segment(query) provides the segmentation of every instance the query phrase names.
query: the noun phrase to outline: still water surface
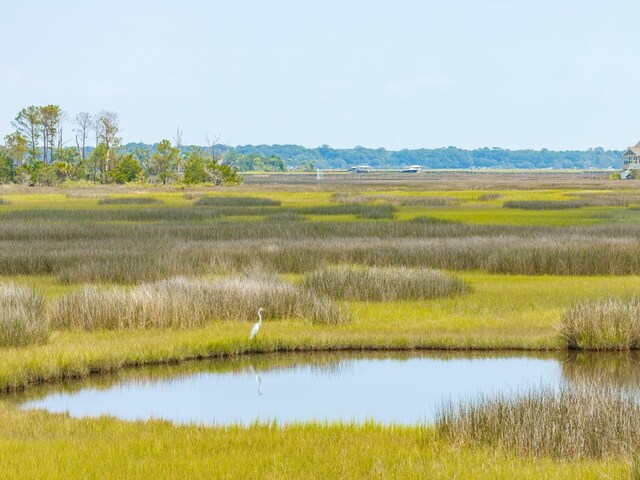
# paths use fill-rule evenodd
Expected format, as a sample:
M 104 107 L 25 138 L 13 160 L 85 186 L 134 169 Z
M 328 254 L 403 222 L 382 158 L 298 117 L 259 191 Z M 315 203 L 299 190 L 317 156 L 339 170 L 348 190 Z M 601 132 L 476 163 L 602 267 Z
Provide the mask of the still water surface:
M 108 415 L 127 420 L 159 418 L 178 423 L 221 425 L 275 420 L 279 423 L 314 421 L 362 422 L 369 419 L 384 423 L 411 424 L 430 421 L 445 402 L 476 398 L 496 392 L 508 393 L 543 387 L 554 388 L 562 384 L 608 376 L 609 368 L 598 360 L 578 360 L 552 355 L 525 356 L 521 355 L 502 356 L 482 354 L 387 354 L 322 354 L 268 355 L 238 359 L 194 362 L 168 367 L 157 367 L 130 371 L 117 375 L 55 385 L 17 396 L 15 400 L 25 409 L 44 409 L 54 412 L 66 412 L 75 417 Z M 620 374 L 619 361 L 612 368 Z

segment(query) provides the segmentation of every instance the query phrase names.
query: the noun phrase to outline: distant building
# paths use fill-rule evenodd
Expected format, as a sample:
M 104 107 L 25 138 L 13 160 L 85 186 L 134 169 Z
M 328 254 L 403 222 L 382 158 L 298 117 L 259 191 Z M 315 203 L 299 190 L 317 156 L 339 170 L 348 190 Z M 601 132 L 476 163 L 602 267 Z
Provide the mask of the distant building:
M 624 152 L 623 157 L 623 171 L 636 170 L 640 170 L 640 142 L 633 147 L 630 147 Z
M 350 171 L 354 173 L 369 173 L 371 169 L 370 168 L 369 166 L 365 165 L 361 165 L 359 166 L 351 167 Z

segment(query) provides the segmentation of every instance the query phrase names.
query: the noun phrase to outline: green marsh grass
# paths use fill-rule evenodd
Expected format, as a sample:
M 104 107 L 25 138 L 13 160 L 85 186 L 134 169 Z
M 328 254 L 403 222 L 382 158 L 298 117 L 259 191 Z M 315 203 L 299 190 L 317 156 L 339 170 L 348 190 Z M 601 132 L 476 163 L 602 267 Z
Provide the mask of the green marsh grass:
M 634 350 L 640 348 L 640 298 L 633 296 L 627 299 L 621 298 L 611 298 L 596 300 L 587 300 L 576 303 L 565 310 L 559 329 L 562 336 L 566 341 L 568 348 L 573 349 L 606 350 Z
M 47 308 L 44 298 L 38 293 L 27 287 L 9 283 L 0 285 L 0 347 L 17 347 L 46 342 L 50 332 Z
M 305 216 L 299 213 L 288 211 L 284 211 L 282 212 L 277 212 L 269 214 L 265 219 L 265 222 L 294 222 L 301 221 L 305 220 Z
M 422 216 L 417 216 L 407 221 L 409 223 L 413 225 L 419 224 L 432 225 L 437 225 L 450 224 L 459 223 L 454 221 L 450 220 L 420 215 Z
M 520 455 L 536 457 L 549 457 L 563 460 L 590 459 L 625 456 L 629 458 L 636 454 L 640 439 L 640 404 L 633 394 L 624 390 L 592 384 L 582 385 L 520 392 L 515 398 L 501 394 L 487 396 L 479 400 L 454 402 L 444 406 L 435 421 L 438 434 L 449 440 L 469 445 L 496 446 Z
M 336 216 L 341 215 L 352 215 L 362 219 L 372 219 L 393 218 L 395 209 L 392 205 L 386 204 L 356 204 L 321 205 L 315 206 L 293 207 L 289 207 L 289 210 L 298 213 L 308 215 Z
M 98 205 L 153 205 L 162 203 L 159 199 L 151 197 L 137 196 L 133 196 L 129 197 L 112 197 L 102 198 L 98 201 Z
M 555 210 L 576 209 L 585 206 L 584 202 L 571 200 L 549 201 L 540 200 L 528 201 L 521 200 L 523 201 L 507 201 L 503 203 L 503 207 L 506 208 L 528 210 Z
M 280 201 L 266 198 L 252 197 L 247 197 L 231 196 L 227 197 L 217 196 L 203 196 L 198 198 L 194 201 L 193 205 L 198 206 L 225 207 L 275 207 L 280 206 L 281 202 Z
M 502 198 L 503 196 L 502 194 L 498 193 L 485 193 L 478 196 L 477 200 L 481 202 L 485 202 L 498 200 Z
M 382 478 L 476 479 L 507 480 L 517 478 L 555 479 L 574 478 L 593 480 L 600 478 L 623 478 L 631 473 L 629 465 L 619 459 L 561 461 L 548 458 L 519 457 L 489 448 L 470 448 L 436 438 L 431 429 L 423 427 L 384 426 L 371 423 L 363 425 L 317 423 L 288 425 L 258 424 L 247 427 L 206 428 L 198 426 L 177 426 L 158 420 L 124 422 L 108 417 L 80 419 L 38 411 L 23 411 L 0 404 L 0 463 L 3 467 L 3 478 L 10 480 L 22 478 L 56 480 L 79 478 L 121 479 L 126 478 L 186 478 L 197 480 L 216 478 L 294 478 L 316 480 L 339 478 L 344 480 Z
M 382 194 L 354 194 L 337 193 L 332 196 L 331 201 L 349 205 L 385 203 L 397 206 L 439 207 L 451 205 L 459 202 L 456 198 L 440 195 L 404 195 Z
M 303 287 L 312 292 L 343 300 L 376 301 L 388 302 L 402 300 L 419 300 L 460 295 L 468 292 L 468 286 L 464 281 L 439 271 L 424 269 L 392 268 L 355 268 L 347 266 L 336 266 L 313 272 L 304 277 L 302 283 Z

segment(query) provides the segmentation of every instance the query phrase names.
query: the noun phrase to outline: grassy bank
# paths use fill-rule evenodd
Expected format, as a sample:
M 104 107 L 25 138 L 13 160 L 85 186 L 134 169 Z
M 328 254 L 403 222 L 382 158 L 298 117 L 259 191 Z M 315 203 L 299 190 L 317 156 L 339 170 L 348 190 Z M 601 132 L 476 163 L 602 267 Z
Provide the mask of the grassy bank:
M 464 296 L 415 301 L 379 302 L 348 302 L 353 319 L 344 325 L 314 325 L 307 321 L 275 321 L 267 315 L 256 342 L 248 342 L 250 322 L 212 322 L 201 328 L 185 329 L 160 329 L 112 331 L 54 331 L 46 345 L 0 349 L 0 389 L 22 388 L 30 383 L 116 370 L 132 365 L 255 352 L 344 349 L 426 348 L 457 349 L 516 349 L 520 350 L 565 349 L 566 345 L 559 335 L 557 327 L 565 307 L 582 298 L 605 298 L 613 293 L 634 292 L 640 279 L 636 277 L 548 277 L 507 276 L 475 273 L 468 273 L 460 276 L 471 288 Z M 43 281 L 45 291 L 59 292 L 57 286 Z
M 139 422 L 123 422 L 108 418 L 76 420 L 63 415 L 52 415 L 39 412 L 24 412 L 0 406 L 0 462 L 4 478 L 56 479 L 79 478 L 121 479 L 126 478 L 309 478 L 313 479 L 428 478 L 439 479 L 462 478 L 511 479 L 515 477 L 547 479 L 558 478 L 628 478 L 631 466 L 621 457 L 598 461 L 585 460 L 569 462 L 514 456 L 487 448 L 468 448 L 437 439 L 432 429 L 421 428 L 387 427 L 370 424 L 362 426 L 309 424 L 284 427 L 263 426 L 219 428 L 179 427 L 162 421 Z

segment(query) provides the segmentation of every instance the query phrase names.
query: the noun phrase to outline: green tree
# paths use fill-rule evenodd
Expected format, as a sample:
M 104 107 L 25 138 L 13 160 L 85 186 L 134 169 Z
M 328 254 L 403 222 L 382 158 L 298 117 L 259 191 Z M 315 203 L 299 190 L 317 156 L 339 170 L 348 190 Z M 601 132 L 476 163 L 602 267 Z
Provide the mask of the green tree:
M 152 156 L 150 160 L 150 170 L 152 175 L 158 179 L 163 184 L 165 184 L 174 177 L 176 164 L 178 156 L 178 150 L 172 146 L 169 140 L 164 139 L 156 146 L 156 151 Z
M 23 164 L 28 149 L 26 138 L 18 132 L 13 132 L 15 133 L 5 136 L 5 151 L 7 156 L 12 160 L 15 165 L 20 166 Z
M 57 149 L 53 152 L 52 161 L 59 161 L 66 162 L 72 165 L 76 165 L 82 160 L 80 152 L 76 149 L 72 147 L 66 148 Z
M 54 168 L 46 163 L 47 162 L 37 160 L 29 167 L 31 180 L 35 185 L 42 186 L 52 186 L 61 182 Z
M 101 183 L 105 183 L 104 175 L 102 174 L 103 170 L 103 166 L 106 161 L 108 149 L 105 143 L 101 142 L 91 153 L 88 158 L 88 162 L 90 170 L 90 175 L 93 182 L 96 183 L 99 179 Z
M 74 172 L 74 167 L 71 163 L 63 161 L 55 161 L 51 164 L 51 168 L 56 175 L 58 180 L 61 182 L 71 178 Z
M 96 116 L 95 125 L 96 137 L 100 143 L 104 143 L 106 149 L 104 157 L 99 165 L 102 179 L 104 183 L 109 175 L 109 171 L 112 169 L 115 162 L 115 155 L 113 151 L 119 147 L 121 139 L 117 135 L 119 131 L 119 121 L 117 113 L 103 110 Z
M 45 162 L 52 163 L 52 156 L 56 143 L 56 136 L 58 132 L 58 128 L 62 117 L 62 111 L 59 105 L 47 105 L 40 108 L 40 120 L 42 128 L 43 140 L 43 158 Z
M 12 123 L 12 124 L 19 134 L 28 140 L 28 154 L 31 160 L 34 161 L 40 157 L 40 153 L 38 143 L 42 135 L 42 124 L 41 111 L 40 107 L 32 105 L 20 111 Z
M 120 184 L 132 182 L 138 179 L 142 176 L 143 169 L 139 161 L 135 158 L 134 154 L 129 154 L 120 159 L 117 163 L 112 175 L 114 181 Z
M 22 136 L 19 132 L 15 132 L 4 137 L 4 145 L 3 149 L 4 153 L 3 165 L 3 169 L 9 168 L 10 172 L 11 181 L 14 181 L 16 168 L 22 166 L 25 157 L 27 153 L 27 139 Z M 7 177 L 5 176 L 5 182 Z
M 233 185 L 242 183 L 242 178 L 236 168 L 230 165 L 226 164 L 222 164 L 217 166 L 220 173 L 221 183 L 226 184 L 233 184 Z
M 194 150 L 189 153 L 186 159 L 184 166 L 184 183 L 189 184 L 205 183 L 208 179 L 208 175 L 206 167 L 207 158 L 200 150 Z
M 14 179 L 14 163 L 10 156 L 8 155 L 5 147 L 0 147 L 0 183 L 11 183 Z

